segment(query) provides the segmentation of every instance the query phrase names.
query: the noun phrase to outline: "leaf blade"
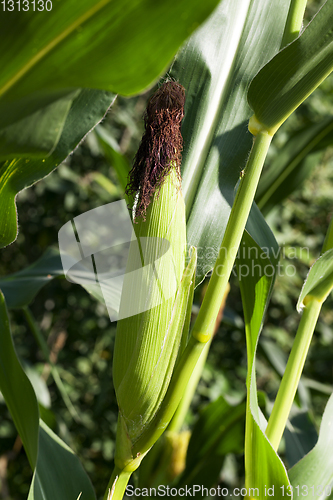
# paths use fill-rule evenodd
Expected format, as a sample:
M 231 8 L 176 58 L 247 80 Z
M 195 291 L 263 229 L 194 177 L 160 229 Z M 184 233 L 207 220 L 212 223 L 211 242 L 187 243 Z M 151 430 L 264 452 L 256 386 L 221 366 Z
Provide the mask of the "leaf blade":
M 10 12 L 3 12 L 1 19 L 1 31 L 3 35 L 3 49 L 0 59 L 2 74 L 0 78 L 0 127 L 14 122 L 20 117 L 25 116 L 68 93 L 68 89 L 89 88 L 101 89 L 128 95 L 137 93 L 148 87 L 164 70 L 185 38 L 208 16 L 217 4 L 217 0 L 210 0 L 206 2 L 182 0 L 176 3 L 170 0 L 163 2 L 153 3 L 147 0 L 136 1 L 132 0 L 113 1 L 109 0 L 83 0 L 79 5 L 73 0 L 65 2 L 53 2 L 52 16 L 49 12 L 15 12 L 15 24 Z M 26 33 L 33 33 L 34 37 L 27 37 Z
M 63 441 L 50 430 L 45 423 L 40 420 L 37 401 L 34 390 L 17 357 L 12 339 L 6 305 L 2 292 L 0 290 L 0 325 L 1 329 L 0 342 L 0 388 L 23 444 L 34 474 L 29 494 L 29 500 L 51 500 L 56 497 L 68 500 L 75 498 L 82 491 L 82 498 L 86 500 L 95 500 L 95 495 L 90 481 L 78 459 Z
M 274 133 L 286 119 L 318 86 L 333 70 L 333 34 L 332 30 L 333 6 L 331 2 L 327 1 L 297 39 L 282 50 L 262 68 L 252 81 L 248 93 L 248 101 L 255 114 L 256 121 L 262 126 Z
M 46 158 L 20 158 L 3 162 L 0 166 L 0 212 L 2 216 L 0 220 L 0 247 L 8 245 L 16 239 L 18 229 L 17 220 L 15 198 L 18 192 L 25 188 L 30 186 L 48 174 L 62 162 L 85 136 L 103 117 L 114 100 L 113 94 L 101 91 L 96 91 L 88 89 L 81 92 L 74 100 L 65 122 L 60 138 L 54 151 Z
M 238 0 L 222 2 L 211 17 L 192 36 L 176 58 L 171 73 L 186 89 L 185 115 L 182 128 L 184 146 L 182 167 L 183 179 L 183 188 L 187 209 L 188 243 L 198 248 L 198 266 L 196 284 L 213 268 L 222 239 L 233 202 L 235 188 L 241 171 L 244 167 L 252 144 L 252 139 L 247 129 L 247 122 L 251 114 L 246 95 L 246 88 L 257 71 L 278 51 L 290 2 L 277 0 L 273 2 Z

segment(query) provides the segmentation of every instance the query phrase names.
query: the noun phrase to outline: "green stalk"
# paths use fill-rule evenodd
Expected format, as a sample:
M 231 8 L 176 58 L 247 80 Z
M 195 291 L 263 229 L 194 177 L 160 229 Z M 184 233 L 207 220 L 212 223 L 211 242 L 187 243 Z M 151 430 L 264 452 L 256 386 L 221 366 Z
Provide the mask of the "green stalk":
M 194 325 L 192 334 L 194 338 L 201 342 L 207 342 L 213 333 L 215 323 L 219 310 L 230 276 L 253 201 L 262 169 L 272 137 L 266 130 L 260 130 L 255 138 L 245 170 L 240 182 L 236 197 L 232 208 L 219 253 L 205 296 L 196 321 Z
M 213 337 L 212 336 L 205 346 L 203 350 L 187 385 L 186 390 L 168 427 L 168 431 L 179 432 L 183 424 L 191 403 L 203 371 L 209 351 Z M 219 313 L 215 323 L 215 334 L 222 320 L 227 297 L 230 287 L 228 287 L 221 303 Z M 189 303 L 193 304 L 193 296 L 192 296 Z
M 310 345 L 315 327 L 319 316 L 322 304 L 328 294 L 324 294 L 320 299 L 309 294 L 305 298 L 303 302 L 304 308 L 301 320 L 296 335 L 295 339 L 279 389 L 268 423 L 266 430 L 266 434 L 274 449 L 277 450 L 284 431 L 285 427 L 296 392 Z M 321 254 L 333 248 L 333 218 L 332 218 L 326 235 Z
M 206 343 L 200 356 L 198 361 L 195 366 L 193 373 L 191 375 L 184 394 L 170 423 L 167 430 L 174 432 L 179 432 L 183 424 L 199 382 L 207 358 L 211 343 L 212 337 L 209 342 Z
M 57 387 L 68 410 L 74 420 L 79 421 L 81 420 L 69 397 L 64 386 L 57 369 L 50 359 L 48 347 L 31 311 L 28 306 L 24 306 L 22 310 L 32 333 L 46 360 L 50 364 L 52 376 Z
M 301 29 L 303 21 L 304 14 L 306 6 L 307 0 L 292 0 L 289 10 L 284 32 L 281 44 L 281 48 L 287 45 L 297 38 Z
M 321 308 L 323 302 L 317 301 L 314 297 L 308 296 L 290 355 L 288 361 L 268 423 L 266 430 L 266 435 L 275 450 L 277 450 L 284 431 L 285 427 L 296 392 L 309 348 Z
M 133 471 L 128 471 L 122 470 L 116 466 L 115 466 L 103 498 L 103 500 L 121 500 L 124 494 L 130 477 Z

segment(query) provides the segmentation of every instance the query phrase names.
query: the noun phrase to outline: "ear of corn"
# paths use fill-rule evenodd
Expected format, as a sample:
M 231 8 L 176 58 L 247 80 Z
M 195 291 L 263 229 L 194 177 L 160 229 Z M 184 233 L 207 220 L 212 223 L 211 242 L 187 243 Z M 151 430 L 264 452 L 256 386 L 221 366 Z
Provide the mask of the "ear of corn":
M 174 168 L 164 181 L 159 193 L 155 193 L 152 201 L 147 210 L 145 222 L 141 218 L 135 226 L 135 231 L 138 243 L 131 244 L 121 300 L 121 317 L 126 316 L 123 312 L 129 302 L 136 301 L 143 312 L 118 321 L 114 355 L 113 376 L 122 425 L 126 438 L 133 444 L 150 424 L 160 405 L 168 386 L 178 352 L 185 312 L 181 312 L 182 317 L 181 328 L 171 328 L 173 312 L 178 288 L 182 277 L 185 262 L 186 240 L 185 207 L 177 175 Z M 137 271 L 146 267 L 150 268 L 140 274 Z
M 132 441 L 127 429 L 126 418 L 120 410 L 118 422 L 115 463 L 119 469 L 129 472 L 133 472 L 139 465 L 143 457 L 167 427 L 179 402 L 176 396 L 171 402 L 167 392 L 159 408 L 152 416 L 149 423 L 147 422 L 137 440 Z M 188 335 L 188 327 L 186 319 L 186 313 L 189 309 L 189 303 L 192 303 L 193 296 L 192 291 L 197 259 L 196 249 L 192 248 L 189 262 L 184 271 L 171 312 L 171 319 L 168 325 L 168 339 L 176 339 L 175 350 L 171 364 L 164 366 L 168 373 L 168 380 L 163 391 L 165 394 L 166 388 L 170 393 L 169 382 L 171 375 L 174 376 L 174 362 L 178 345 L 178 340 L 180 336 L 186 339 Z M 178 357 L 181 352 L 181 345 L 178 350 Z M 166 398 L 169 402 L 165 403 Z

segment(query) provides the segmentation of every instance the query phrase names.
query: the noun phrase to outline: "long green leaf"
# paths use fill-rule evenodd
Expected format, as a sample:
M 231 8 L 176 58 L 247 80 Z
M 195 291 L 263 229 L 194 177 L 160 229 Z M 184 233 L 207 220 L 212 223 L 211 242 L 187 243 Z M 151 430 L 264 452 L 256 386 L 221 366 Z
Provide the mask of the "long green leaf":
M 37 461 L 38 445 L 38 407 L 35 394 L 30 382 L 20 364 L 16 355 L 11 335 L 9 321 L 4 296 L 0 290 L 0 329 L 1 333 L 0 338 L 0 388 L 26 451 L 31 466 L 35 467 Z
M 274 498 L 279 499 L 283 498 L 281 486 L 287 491 L 289 483 L 286 470 L 282 462 L 272 447 L 265 435 L 266 421 L 258 405 L 255 368 L 255 359 L 258 342 L 265 312 L 268 304 L 274 281 L 278 259 L 278 254 L 272 252 L 270 256 L 263 252 L 259 245 L 245 231 L 237 265 L 237 270 L 241 293 L 245 320 L 248 366 L 247 387 L 248 391 L 246 425 L 245 458 L 246 476 L 245 480 L 247 489 L 252 488 L 250 496 L 259 500 L 263 497 L 265 488 L 274 488 Z M 257 236 L 260 240 L 260 232 Z
M 327 0 L 317 14 L 297 39 L 286 47 L 261 69 L 251 83 L 248 93 L 248 101 L 254 112 L 256 120 L 261 126 L 274 133 L 286 119 L 318 86 L 333 70 L 333 32 L 332 28 L 333 18 L 333 5 L 331 1 Z
M 0 128 L 15 122 L 78 88 L 95 88 L 128 95 L 137 93 L 150 85 L 164 70 L 181 44 L 210 13 L 217 4 L 217 0 L 187 0 L 155 2 L 148 0 L 83 0 L 79 2 L 72 0 L 53 1 L 51 11 L 34 11 L 32 7 L 27 11 L 10 12 L 6 10 L 1 13 L 0 28 L 2 35 L 2 48 L 0 56 Z
M 54 278 L 59 277 L 63 277 L 64 272 L 59 250 L 56 248 L 51 247 L 35 262 L 31 265 L 20 271 L 4 277 L 0 278 L 0 286 L 5 296 L 7 305 L 9 309 L 21 308 L 30 304 L 40 290 Z M 120 286 L 111 281 L 107 280 L 103 283 L 103 294 L 99 282 L 96 282 L 95 274 L 91 272 L 91 268 L 79 263 L 75 266 L 79 276 L 84 278 L 81 283 L 80 279 L 77 280 L 95 299 L 104 304 L 106 299 L 111 303 L 114 300 L 119 301 L 121 290 Z
M 28 500 L 54 500 L 54 498 L 60 498 L 64 500 L 70 500 L 79 498 L 82 500 L 96 500 L 95 494 L 91 483 L 78 459 L 67 445 L 57 436 L 47 426 L 41 419 L 39 422 L 39 435 L 38 458 L 36 467 L 28 496 Z
M 0 388 L 23 444 L 31 466 L 34 472 L 34 476 L 29 495 L 29 500 L 53 500 L 57 498 L 68 500 L 77 499 L 80 493 L 83 500 L 95 500 L 95 495 L 91 484 L 78 459 L 73 453 L 39 418 L 38 403 L 32 385 L 24 372 L 16 355 L 11 335 L 7 310 L 3 294 L 0 291 Z
M 201 281 L 214 265 L 226 226 L 234 196 L 234 191 L 241 171 L 244 167 L 252 144 L 251 136 L 248 132 L 247 125 L 251 112 L 247 102 L 246 90 L 251 80 L 261 67 L 274 55 L 278 52 L 290 3 L 289 0 L 276 0 L 269 2 L 265 0 L 224 0 L 205 24 L 195 32 L 177 56 L 171 73 L 186 89 L 185 117 L 182 129 L 184 140 L 183 163 L 183 188 L 187 210 L 188 243 L 198 248 L 198 259 L 197 282 Z
M 75 99 L 68 114 L 58 143 L 56 148 L 51 155 L 43 159 L 25 159 L 23 158 L 5 161 L 0 166 L 0 247 L 6 246 L 16 239 L 17 233 L 17 215 L 16 211 L 15 198 L 18 192 L 39 180 L 48 174 L 62 162 L 85 136 L 103 117 L 114 99 L 113 95 L 107 92 L 88 90 L 83 90 Z

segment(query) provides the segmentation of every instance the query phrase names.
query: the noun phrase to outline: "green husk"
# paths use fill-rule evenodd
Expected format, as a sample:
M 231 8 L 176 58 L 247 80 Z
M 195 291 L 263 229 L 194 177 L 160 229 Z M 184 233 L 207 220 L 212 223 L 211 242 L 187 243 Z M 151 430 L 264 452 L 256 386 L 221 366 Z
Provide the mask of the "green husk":
M 150 309 L 130 317 L 118 321 L 114 354 L 113 377 L 122 424 L 126 429 L 126 434 L 132 445 L 138 439 L 155 416 L 165 394 L 171 377 L 181 338 L 181 328 L 174 332 L 170 327 L 176 293 L 180 283 L 185 265 L 186 239 L 185 206 L 177 174 L 174 168 L 165 180 L 159 191 L 155 193 L 146 213 L 146 221 L 140 218 L 134 227 L 139 246 L 139 252 L 135 242 L 131 244 L 123 289 L 120 311 L 121 316 L 126 313 L 126 307 L 131 302 L 145 307 L 148 293 L 142 291 L 151 291 L 152 305 L 159 301 L 162 293 L 168 298 Z M 130 273 L 148 263 L 152 272 L 135 279 Z

